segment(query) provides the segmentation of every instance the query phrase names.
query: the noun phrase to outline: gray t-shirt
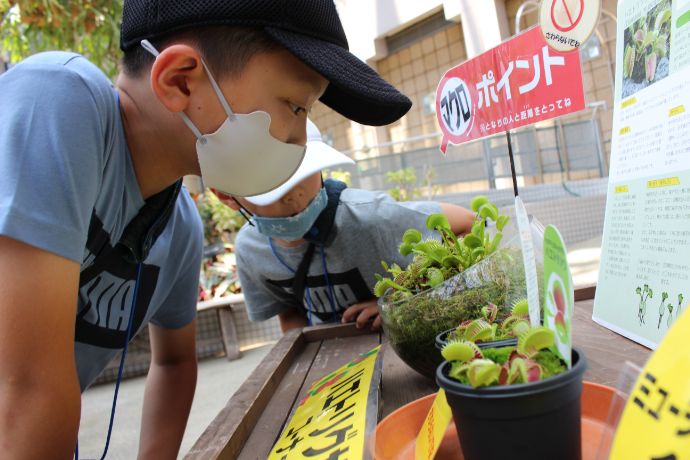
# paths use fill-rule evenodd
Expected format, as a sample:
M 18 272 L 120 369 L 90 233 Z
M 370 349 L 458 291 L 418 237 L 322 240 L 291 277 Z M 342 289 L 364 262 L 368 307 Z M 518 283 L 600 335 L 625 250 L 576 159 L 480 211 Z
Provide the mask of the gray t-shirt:
M 334 224 L 334 236 L 322 253 L 317 246 L 308 271 L 304 296 L 302 302 L 305 312 L 308 307 L 307 296 L 314 308 L 312 319 L 314 324 L 334 320 L 333 311 L 340 315 L 348 306 L 374 298 L 375 273 L 384 273 L 381 260 L 403 266 L 410 261 L 399 254 L 398 247 L 405 229 L 414 227 L 425 233 L 427 215 L 440 212 L 440 204 L 433 202 L 395 202 L 388 194 L 357 189 L 346 189 L 341 194 Z M 269 244 L 269 239 L 252 226 L 245 225 L 240 231 L 236 240 L 236 252 L 239 276 L 247 307 L 249 318 L 254 321 L 265 320 L 282 312 L 299 306 L 292 290 L 294 274 L 307 248 L 307 244 L 292 248 L 286 248 L 274 243 L 275 255 Z M 334 305 L 329 301 L 334 297 Z
M 0 235 L 4 235 L 80 263 L 81 267 L 75 338 L 76 363 L 82 391 L 90 384 L 124 345 L 137 276 L 137 265 L 123 258 L 116 248 L 127 226 L 146 204 L 139 189 L 125 137 L 116 90 L 103 73 L 81 56 L 73 53 L 47 52 L 28 58 L 0 77 Z M 141 266 L 132 331 L 138 331 L 149 322 L 165 328 L 179 328 L 191 322 L 195 316 L 203 232 L 198 212 L 188 193 L 183 188 L 176 200 L 171 193 L 166 203 L 172 205 L 169 220 L 154 233 L 159 235 Z M 150 229 L 157 225 L 160 214 L 155 212 Z

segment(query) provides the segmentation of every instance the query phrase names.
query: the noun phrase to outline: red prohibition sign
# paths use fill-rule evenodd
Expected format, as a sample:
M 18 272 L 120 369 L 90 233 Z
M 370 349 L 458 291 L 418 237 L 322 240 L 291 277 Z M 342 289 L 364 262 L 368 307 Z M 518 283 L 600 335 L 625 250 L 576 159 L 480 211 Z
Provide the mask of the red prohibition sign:
M 567 32 L 575 28 L 579 23 L 582 18 L 584 11 L 584 0 L 579 0 L 579 13 L 576 19 L 573 19 L 572 15 L 568 6 L 568 0 L 552 0 L 551 11 L 551 19 L 553 24 L 556 29 L 562 32 Z M 564 26 L 558 23 L 555 16 L 555 8 L 557 3 L 561 3 L 568 17 L 569 25 Z

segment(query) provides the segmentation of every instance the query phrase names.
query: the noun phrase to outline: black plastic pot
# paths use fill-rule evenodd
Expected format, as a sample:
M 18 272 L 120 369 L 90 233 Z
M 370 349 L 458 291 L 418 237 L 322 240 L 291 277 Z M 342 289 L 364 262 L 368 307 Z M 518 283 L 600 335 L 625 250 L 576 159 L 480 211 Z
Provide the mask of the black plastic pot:
M 474 460 L 495 459 L 540 459 L 581 460 L 581 425 L 580 398 L 582 390 L 582 380 L 587 361 L 582 353 L 572 349 L 573 367 L 566 372 L 539 382 L 523 384 L 482 388 L 473 388 L 448 377 L 450 363 L 444 362 L 437 368 L 437 383 L 444 390 L 456 424 L 461 447 L 465 458 Z
M 509 338 L 496 341 L 484 342 L 475 343 L 480 349 L 487 348 L 500 348 L 510 346 L 517 346 L 517 338 Z M 450 333 L 455 330 L 455 328 L 451 328 L 437 335 L 435 339 L 435 346 L 440 352 L 444 348 L 447 343 L 447 338 Z

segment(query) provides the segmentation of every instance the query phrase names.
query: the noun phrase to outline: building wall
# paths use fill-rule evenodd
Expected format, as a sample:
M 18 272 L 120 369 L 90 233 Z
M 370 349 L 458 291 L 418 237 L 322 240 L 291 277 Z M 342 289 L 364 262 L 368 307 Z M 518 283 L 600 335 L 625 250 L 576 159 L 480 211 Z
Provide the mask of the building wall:
M 462 24 L 451 22 L 411 43 L 407 46 L 370 63 L 380 74 L 412 99 L 413 107 L 405 117 L 389 126 L 376 128 L 363 126 L 348 120 L 319 103 L 312 110 L 311 117 L 335 147 L 358 159 L 438 145 L 439 137 L 433 135 L 439 131 L 435 115 L 424 107 L 425 97 L 432 104 L 437 85 L 443 73 L 449 68 L 466 60 L 467 56 Z M 583 64 L 583 76 L 587 103 L 603 101 L 606 108 L 598 108 L 596 114 L 600 128 L 600 133 L 607 159 L 610 152 L 613 100 L 612 84 L 615 67 L 615 23 L 603 14 L 598 29 L 603 39 L 601 46 L 601 56 Z M 515 16 L 523 0 L 505 0 L 505 10 L 511 35 L 515 33 Z M 533 11 L 522 19 L 521 31 L 537 23 L 537 13 Z M 526 178 L 525 183 L 560 181 L 564 177 L 559 174 L 540 178 Z M 599 176 L 599 170 L 590 170 L 571 175 L 570 179 L 581 179 Z M 564 122 L 591 118 L 594 111 L 590 109 L 578 115 L 565 118 Z M 615 14 L 616 0 L 603 0 L 603 8 Z M 437 5 L 443 2 L 434 1 L 436 14 L 443 14 L 443 10 Z M 357 0 L 342 0 L 338 3 L 342 13 L 343 5 Z M 400 142 L 410 138 L 417 139 L 423 136 L 427 138 L 404 143 Z M 375 4 L 390 3 L 395 1 L 378 0 Z M 405 28 L 388 33 L 406 33 Z M 354 33 L 351 26 L 347 32 L 351 37 Z M 428 10 L 419 19 L 429 17 Z M 365 148 L 382 144 L 380 148 Z M 410 24 L 409 18 L 405 18 L 408 28 Z

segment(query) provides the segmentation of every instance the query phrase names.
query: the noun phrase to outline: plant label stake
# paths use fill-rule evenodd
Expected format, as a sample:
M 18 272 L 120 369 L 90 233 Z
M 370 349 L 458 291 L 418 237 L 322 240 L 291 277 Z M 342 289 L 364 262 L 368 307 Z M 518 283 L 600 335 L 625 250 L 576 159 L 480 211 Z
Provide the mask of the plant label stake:
M 530 223 L 524 204 L 519 196 L 510 131 L 506 131 L 507 143 L 510 162 L 515 200 L 515 210 L 518 230 L 520 237 L 525 275 L 530 322 L 533 327 L 540 325 L 540 307 L 535 256 Z
M 447 402 L 444 390 L 440 389 L 437 394 L 421 429 L 417 437 L 415 447 L 415 460 L 433 460 L 441 444 L 445 432 L 452 419 L 452 412 Z
M 554 225 L 548 225 L 545 230 L 544 237 L 544 325 L 553 330 L 555 337 L 555 350 L 568 367 L 572 368 L 572 336 L 571 323 L 574 305 L 574 292 L 572 278 L 568 262 L 566 249 L 561 234 Z

